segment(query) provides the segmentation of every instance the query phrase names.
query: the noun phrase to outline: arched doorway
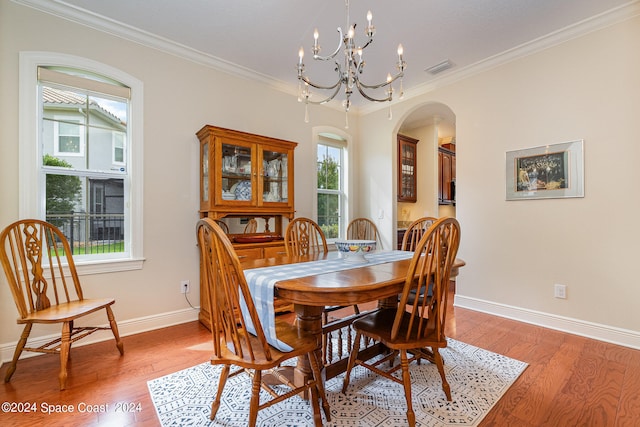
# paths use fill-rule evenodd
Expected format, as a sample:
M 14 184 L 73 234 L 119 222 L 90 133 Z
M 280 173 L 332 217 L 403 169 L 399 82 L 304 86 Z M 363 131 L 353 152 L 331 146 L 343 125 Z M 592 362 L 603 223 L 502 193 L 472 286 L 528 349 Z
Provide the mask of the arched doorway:
M 432 216 L 436 217 L 447 216 L 455 217 L 455 200 L 451 193 L 453 189 L 455 195 L 455 153 L 456 119 L 452 110 L 444 104 L 435 102 L 430 102 L 417 107 L 406 116 L 399 126 L 398 133 L 419 140 L 417 147 L 417 199 L 415 203 L 397 202 L 396 209 L 397 226 L 399 234 L 412 221 L 424 216 Z M 443 188 L 447 188 L 446 195 L 447 199 L 443 199 Z M 443 153 L 446 154 L 443 167 Z M 444 143 L 446 148 L 441 147 Z

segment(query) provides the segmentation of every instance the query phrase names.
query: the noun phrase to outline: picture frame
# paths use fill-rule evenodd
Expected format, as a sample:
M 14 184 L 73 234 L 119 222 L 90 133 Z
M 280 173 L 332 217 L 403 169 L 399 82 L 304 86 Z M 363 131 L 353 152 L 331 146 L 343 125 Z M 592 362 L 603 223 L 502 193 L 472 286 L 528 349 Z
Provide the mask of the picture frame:
M 568 142 L 506 152 L 506 201 L 516 200 L 584 197 L 584 140 L 576 140 Z

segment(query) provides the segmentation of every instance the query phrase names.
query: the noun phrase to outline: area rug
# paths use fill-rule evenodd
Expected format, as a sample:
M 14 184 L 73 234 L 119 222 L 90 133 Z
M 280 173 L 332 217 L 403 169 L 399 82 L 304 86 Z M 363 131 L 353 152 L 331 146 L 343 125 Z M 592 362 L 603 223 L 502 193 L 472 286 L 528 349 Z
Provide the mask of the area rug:
M 452 401 L 447 401 L 441 386 L 441 381 L 435 365 L 425 362 L 411 365 L 412 389 L 412 400 L 418 426 L 477 426 L 489 411 L 527 367 L 525 363 L 457 341 L 449 339 L 447 348 L 441 350 L 445 365 L 446 376 L 451 387 Z M 162 427 L 179 426 L 213 426 L 246 427 L 250 395 L 250 377 L 244 373 L 228 379 L 223 395 L 222 403 L 214 421 L 209 420 L 210 408 L 217 385 L 217 379 L 221 368 L 207 362 L 148 382 L 148 387 Z M 344 374 L 327 381 L 326 390 L 331 410 L 331 422 L 325 422 L 325 426 L 350 426 L 383 427 L 406 426 L 406 405 L 402 385 L 383 378 L 357 365 L 352 372 L 349 389 L 345 395 L 341 393 Z M 259 412 L 257 425 L 265 427 L 276 426 L 313 426 L 313 414 L 310 404 L 297 396 Z M 263 391 L 265 399 L 269 396 Z

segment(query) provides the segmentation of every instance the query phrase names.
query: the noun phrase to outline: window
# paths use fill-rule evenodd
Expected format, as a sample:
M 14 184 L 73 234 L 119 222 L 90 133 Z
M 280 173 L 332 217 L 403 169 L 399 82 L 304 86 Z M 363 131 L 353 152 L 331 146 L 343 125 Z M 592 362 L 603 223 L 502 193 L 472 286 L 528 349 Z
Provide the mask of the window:
M 124 165 L 125 161 L 124 155 L 126 147 L 125 141 L 126 137 L 126 134 L 122 132 L 113 132 L 113 158 L 112 163 L 119 165 Z
M 318 139 L 317 148 L 317 221 L 328 240 L 341 238 L 344 234 L 344 225 L 346 200 L 345 169 L 345 155 L 346 151 L 344 141 L 332 135 L 326 134 L 320 134 Z
M 54 155 L 75 156 L 80 156 L 84 155 L 84 133 L 82 130 L 82 123 L 78 120 L 70 119 L 63 116 L 57 116 L 53 119 L 54 129 Z
M 140 268 L 142 256 L 141 215 L 141 160 L 142 147 L 141 128 L 142 85 L 138 80 L 108 66 L 80 58 L 54 54 L 20 53 L 20 117 L 25 126 L 20 129 L 20 147 L 21 178 L 29 190 L 21 192 L 20 216 L 44 219 L 58 226 L 69 239 L 76 259 L 80 265 L 93 266 L 85 269 L 84 273 Z

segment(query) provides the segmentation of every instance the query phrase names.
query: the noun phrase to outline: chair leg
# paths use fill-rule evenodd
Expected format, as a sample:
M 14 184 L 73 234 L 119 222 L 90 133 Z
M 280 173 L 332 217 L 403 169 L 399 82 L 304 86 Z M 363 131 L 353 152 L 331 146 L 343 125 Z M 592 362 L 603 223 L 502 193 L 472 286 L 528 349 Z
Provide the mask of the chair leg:
M 308 356 L 316 384 L 317 391 L 319 395 L 325 415 L 327 421 L 331 421 L 330 412 L 330 407 L 327 400 L 324 385 L 320 368 L 316 353 L 313 351 L 308 354 Z M 317 403 L 317 395 L 314 399 L 315 406 L 314 407 L 314 419 L 315 419 Z M 321 426 L 322 424 L 321 419 L 318 408 L 317 414 L 319 419 L 316 421 L 316 425 L 319 421 Z
M 259 408 L 259 397 L 262 381 L 262 371 L 256 369 L 254 373 L 252 385 L 250 405 L 250 409 L 248 427 L 255 427 Z
M 319 397 L 319 390 L 317 386 L 317 379 L 316 381 L 310 388 L 310 402 L 312 406 L 314 422 L 314 427 L 322 427 L 323 425 L 322 420 L 322 416 L 320 412 L 319 401 L 318 403 Z
M 210 420 L 214 420 L 215 417 L 220 406 L 222 393 L 228 377 L 230 369 L 230 365 L 224 365 L 221 373 L 219 378 L 218 387 L 217 393 L 212 404 L 211 409 Z
M 5 377 L 5 382 L 9 382 L 16 369 L 18 360 L 25 346 L 33 325 L 32 323 L 27 323 L 17 344 L 12 361 L 6 372 Z
M 353 345 L 348 361 L 348 363 L 343 382 L 342 393 L 345 394 L 349 384 L 351 371 L 355 364 L 359 350 L 361 337 L 361 333 L 357 332 L 354 341 Z
M 116 321 L 110 306 L 106 306 L 106 311 L 110 326 L 116 341 L 116 345 L 121 355 L 125 354 L 124 353 L 123 343 L 120 337 Z
M 71 339 L 71 322 L 64 322 L 62 328 L 60 350 L 60 371 L 59 376 L 60 390 L 64 390 L 66 388 L 67 372 L 67 362 L 68 362 L 71 344 L 70 337 Z
M 452 401 L 450 386 L 446 379 L 443 360 L 437 348 L 433 348 L 433 354 L 435 362 L 441 377 L 443 390 L 446 396 L 448 401 Z
M 415 427 L 415 414 L 412 407 L 411 382 L 408 359 L 406 350 L 401 350 L 400 353 L 402 373 L 403 383 L 405 394 L 406 401 L 407 405 L 407 419 L 409 427 Z

